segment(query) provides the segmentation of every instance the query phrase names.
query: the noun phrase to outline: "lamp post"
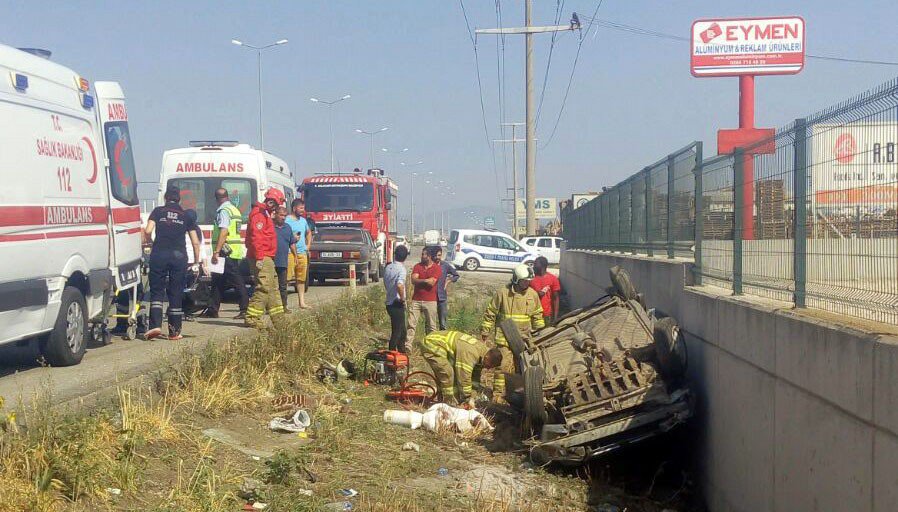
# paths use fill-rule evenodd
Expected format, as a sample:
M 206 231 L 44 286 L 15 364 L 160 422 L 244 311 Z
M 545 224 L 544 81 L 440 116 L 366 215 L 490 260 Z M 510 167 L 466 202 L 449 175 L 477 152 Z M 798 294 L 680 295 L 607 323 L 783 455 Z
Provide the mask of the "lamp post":
M 400 150 L 389 150 L 388 148 L 384 147 L 380 149 L 382 150 L 381 151 L 387 154 L 392 155 L 393 159 L 392 163 L 393 163 L 395 169 L 395 164 L 397 155 L 400 155 L 405 152 L 409 151 L 409 148 L 403 148 Z
M 411 222 L 411 231 L 410 236 L 414 237 L 415 208 L 414 197 L 414 178 L 418 176 L 416 172 L 410 172 L 411 179 L 410 194 L 410 204 L 411 212 L 410 216 Z M 419 166 L 424 164 L 423 160 L 414 163 L 408 164 L 404 162 L 400 162 L 400 166 L 410 168 Z
M 333 173 L 335 164 L 334 145 L 334 137 L 332 113 L 332 106 L 338 103 L 351 98 L 351 95 L 347 94 L 337 100 L 331 101 L 322 100 L 315 98 L 310 98 L 310 101 L 327 106 L 330 131 L 330 157 L 331 163 L 330 168 L 330 172 Z
M 263 50 L 273 47 L 283 45 L 288 43 L 288 39 L 282 39 L 270 44 L 259 46 L 252 45 L 236 39 L 232 39 L 231 42 L 236 45 L 248 48 L 256 51 L 258 59 L 258 82 L 259 104 L 259 115 L 260 149 L 264 150 L 263 108 L 262 68 L 262 54 Z
M 388 130 L 388 127 L 384 127 L 380 129 L 373 131 L 368 131 L 360 129 L 354 130 L 358 133 L 368 135 L 370 139 L 370 167 L 374 169 L 374 136 L 387 130 Z

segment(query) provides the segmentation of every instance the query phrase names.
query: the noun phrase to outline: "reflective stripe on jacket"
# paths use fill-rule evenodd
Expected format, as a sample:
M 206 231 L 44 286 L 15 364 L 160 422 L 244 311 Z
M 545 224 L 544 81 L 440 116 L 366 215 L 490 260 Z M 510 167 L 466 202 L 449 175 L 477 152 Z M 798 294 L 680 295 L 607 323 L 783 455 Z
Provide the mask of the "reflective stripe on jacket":
M 470 396 L 473 391 L 473 375 L 476 367 L 482 365 L 482 358 L 489 349 L 486 345 L 470 335 L 456 331 L 446 330 L 448 331 L 436 331 L 426 335 L 422 343 L 422 349 L 435 356 L 445 358 L 454 369 L 456 394 L 462 400 Z
M 545 324 L 540 298 L 535 290 L 528 288 L 522 293 L 515 292 L 514 286 L 510 284 L 496 292 L 485 311 L 481 326 L 481 335 L 486 336 L 494 334 L 496 345 L 507 347 L 508 343 L 498 325 L 502 320 L 509 318 L 516 324 L 524 340 L 530 340 L 532 331 L 544 328 Z

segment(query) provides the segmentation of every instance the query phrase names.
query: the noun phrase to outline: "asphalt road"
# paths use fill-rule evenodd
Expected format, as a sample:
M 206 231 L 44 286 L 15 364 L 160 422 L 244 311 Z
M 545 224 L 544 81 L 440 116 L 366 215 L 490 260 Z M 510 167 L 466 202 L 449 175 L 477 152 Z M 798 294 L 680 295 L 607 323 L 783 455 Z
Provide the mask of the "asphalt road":
M 149 342 L 141 340 L 123 340 L 116 336 L 112 344 L 104 346 L 89 346 L 81 364 L 70 367 L 53 368 L 41 366 L 38 362 L 39 355 L 35 341 L 25 346 L 0 346 L 0 397 L 4 397 L 7 408 L 14 408 L 21 404 L 31 403 L 35 398 L 49 395 L 51 404 L 78 404 L 104 396 L 116 387 L 150 373 L 177 357 L 184 349 L 199 350 L 209 342 L 220 342 L 248 332 L 241 322 L 232 319 L 237 313 L 236 304 L 222 304 L 221 318 L 217 319 L 198 319 L 193 322 L 185 322 L 183 330 L 184 339 L 177 342 L 158 340 Z M 339 297 L 347 288 L 345 281 L 328 281 L 324 286 L 310 286 L 306 301 L 313 307 Z M 477 285 L 479 289 L 496 287 L 508 281 L 508 272 L 479 271 L 475 272 L 462 272 L 462 283 Z M 296 295 L 291 293 L 288 299 L 288 307 L 296 308 Z M 383 286 L 380 282 L 367 286 Z

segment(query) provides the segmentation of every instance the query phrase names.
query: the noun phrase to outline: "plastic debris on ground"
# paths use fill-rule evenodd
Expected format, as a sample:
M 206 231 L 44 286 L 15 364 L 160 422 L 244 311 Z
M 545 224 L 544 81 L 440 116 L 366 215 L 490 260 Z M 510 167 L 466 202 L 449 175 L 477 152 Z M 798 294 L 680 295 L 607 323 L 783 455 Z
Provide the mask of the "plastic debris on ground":
M 385 410 L 383 418 L 385 422 L 404 426 L 416 429 L 423 426 L 426 430 L 433 431 L 449 428 L 455 428 L 458 432 L 463 433 L 476 429 L 484 429 L 490 432 L 494 430 L 486 418 L 479 411 L 453 407 L 443 403 L 433 404 L 425 413 L 402 410 Z
M 420 447 L 418 444 L 411 442 L 406 442 L 402 447 L 403 452 L 404 451 L 411 451 L 420 452 Z
M 357 496 L 360 493 L 356 490 L 351 488 L 347 489 L 340 489 L 338 492 L 343 496 L 348 498 Z
M 335 502 L 329 503 L 324 506 L 324 509 L 330 511 L 349 511 L 353 510 L 352 502 L 345 501 L 343 502 Z
M 304 432 L 311 424 L 311 418 L 307 411 L 303 409 L 298 409 L 290 419 L 280 417 L 274 418 L 269 423 L 269 428 L 273 431 L 279 432 L 296 433 Z
M 448 476 L 449 475 L 449 471 L 447 468 L 443 467 L 442 467 L 438 469 L 437 474 L 442 477 Z
M 315 493 L 311 490 L 305 489 L 299 489 L 297 492 L 302 495 L 311 497 Z
M 106 492 L 111 495 L 115 496 L 119 496 L 122 494 L 122 490 L 118 488 L 106 488 Z

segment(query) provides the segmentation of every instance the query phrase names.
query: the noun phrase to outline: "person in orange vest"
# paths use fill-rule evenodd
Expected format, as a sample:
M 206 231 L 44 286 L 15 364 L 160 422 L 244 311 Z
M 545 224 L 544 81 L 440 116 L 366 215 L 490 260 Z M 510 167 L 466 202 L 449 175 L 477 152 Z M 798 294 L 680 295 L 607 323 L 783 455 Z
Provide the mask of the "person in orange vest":
M 264 201 L 254 205 L 248 219 L 246 237 L 247 258 L 255 285 L 254 293 L 249 302 L 245 320 L 245 326 L 258 328 L 263 326 L 262 317 L 267 312 L 276 328 L 280 327 L 284 314 L 284 308 L 279 291 L 274 259 L 277 249 L 277 242 L 273 218 L 278 207 L 284 204 L 286 200 L 283 191 L 271 187 L 264 196 Z

